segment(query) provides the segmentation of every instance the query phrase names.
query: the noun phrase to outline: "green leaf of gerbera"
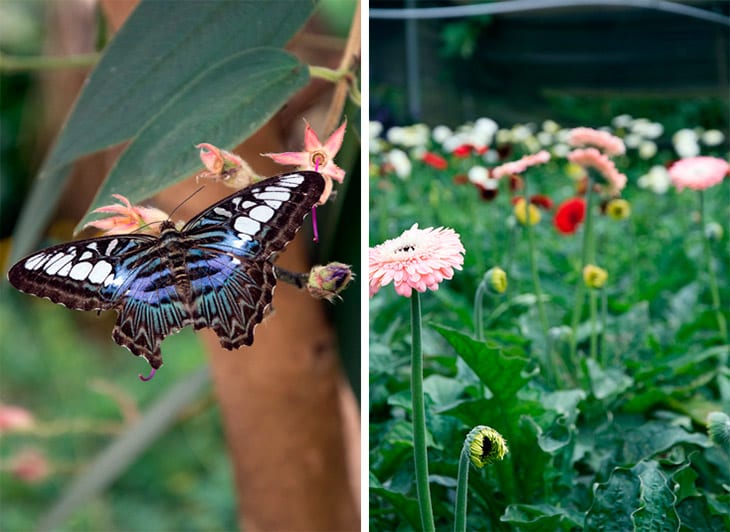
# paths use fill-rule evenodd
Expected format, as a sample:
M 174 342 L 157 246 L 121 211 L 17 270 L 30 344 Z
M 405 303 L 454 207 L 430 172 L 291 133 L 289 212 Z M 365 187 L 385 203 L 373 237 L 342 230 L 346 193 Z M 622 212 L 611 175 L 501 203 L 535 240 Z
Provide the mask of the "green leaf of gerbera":
M 487 341 L 478 341 L 469 336 L 449 328 L 438 326 L 433 326 L 451 345 L 457 353 L 476 374 L 494 395 L 495 400 L 506 402 L 514 398 L 518 390 L 522 388 L 528 380 L 522 375 L 528 360 L 521 357 L 506 355 L 503 350 L 498 344 Z

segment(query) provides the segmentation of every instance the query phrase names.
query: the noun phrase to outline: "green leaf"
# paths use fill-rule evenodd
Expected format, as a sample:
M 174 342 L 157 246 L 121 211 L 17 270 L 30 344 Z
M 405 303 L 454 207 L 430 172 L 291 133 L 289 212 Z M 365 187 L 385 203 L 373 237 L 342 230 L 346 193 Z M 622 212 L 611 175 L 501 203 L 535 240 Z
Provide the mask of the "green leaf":
M 434 374 L 429 376 L 424 379 L 424 393 L 430 397 L 435 405 L 442 406 L 448 405 L 457 402 L 464 392 L 464 385 L 453 379 Z
M 633 380 L 621 370 L 617 368 L 609 368 L 605 370 L 593 359 L 585 359 L 587 367 L 593 394 L 597 399 L 601 400 L 622 395 L 633 384 Z
M 537 531 L 554 530 L 570 530 L 576 527 L 580 527 L 582 523 L 577 516 L 569 516 L 567 510 L 563 508 L 559 508 L 548 504 L 538 504 L 534 505 L 522 504 L 512 504 L 506 508 L 504 514 L 500 517 L 500 521 L 511 524 L 521 530 L 533 530 Z
M 195 0 L 179 0 L 172 9 L 168 2 L 146 0 L 140 3 L 108 47 L 99 63 L 88 79 L 80 96 L 51 153 L 45 161 L 16 228 L 12 258 L 17 259 L 28 251 L 38 238 L 51 215 L 62 191 L 72 163 L 80 157 L 122 142 L 151 127 L 150 120 L 194 84 L 201 81 L 201 73 L 242 53 L 263 47 L 283 47 L 311 14 L 313 3 L 296 0 L 264 0 L 200 2 Z M 210 118 L 204 105 L 195 113 L 204 124 Z M 208 78 L 211 94 L 215 94 L 216 78 Z M 239 97 L 246 87 L 239 86 L 235 89 Z M 231 137 L 221 147 L 231 147 Z
M 680 502 L 687 498 L 699 495 L 695 482 L 698 476 L 697 472 L 692 467 L 690 462 L 688 461 L 673 473 L 672 479 L 675 484 L 674 491 L 678 502 Z
M 706 498 L 701 496 L 686 498 L 677 508 L 682 525 L 681 531 L 691 532 L 698 531 L 716 531 L 727 530 L 730 526 L 730 519 L 726 510 L 724 513 L 724 517 L 714 514 Z M 727 508 L 727 503 L 724 507 Z
M 517 391 L 521 389 L 528 380 L 521 375 L 528 362 L 526 358 L 505 355 L 502 348 L 493 342 L 481 342 L 453 329 L 434 325 L 434 329 L 442 335 L 480 379 L 492 392 L 496 400 L 505 403 L 514 399 Z
M 134 203 L 150 196 L 186 177 L 202 166 L 194 144 L 208 142 L 220 147 L 231 147 L 237 145 L 263 125 L 287 100 L 291 95 L 306 84 L 309 78 L 307 68 L 288 53 L 274 49 L 253 49 L 234 55 L 203 72 L 168 103 L 137 133 L 106 179 L 90 208 L 94 209 L 110 202 L 112 193 L 122 193 Z M 88 215 L 77 226 L 78 231 L 92 216 Z
M 421 529 L 420 513 L 417 501 L 399 492 L 388 490 L 387 488 L 371 486 L 370 491 L 371 496 L 378 496 L 390 503 L 394 510 L 410 525 L 413 530 L 417 530 Z
M 641 487 L 639 480 L 630 469 L 615 468 L 607 482 L 595 485 L 593 491 L 593 501 L 586 515 L 585 531 L 623 532 L 634 529 L 631 517 L 637 508 Z
M 659 468 L 656 461 L 638 463 L 633 469 L 640 481 L 641 489 L 640 499 L 643 506 L 633 514 L 633 518 L 636 529 L 666 532 L 673 532 L 679 529 L 679 518 L 675 509 L 676 497 L 669 485 L 667 477 Z
M 658 421 L 650 421 L 639 427 L 631 427 L 624 431 L 617 430 L 614 435 L 621 444 L 619 448 L 622 456 L 616 457 L 618 461 L 627 464 L 635 464 L 642 460 L 648 459 L 659 453 L 666 451 L 675 445 L 684 444 L 691 444 L 706 448 L 712 445 L 708 437 L 700 433 L 690 433 L 678 426 L 674 426 Z

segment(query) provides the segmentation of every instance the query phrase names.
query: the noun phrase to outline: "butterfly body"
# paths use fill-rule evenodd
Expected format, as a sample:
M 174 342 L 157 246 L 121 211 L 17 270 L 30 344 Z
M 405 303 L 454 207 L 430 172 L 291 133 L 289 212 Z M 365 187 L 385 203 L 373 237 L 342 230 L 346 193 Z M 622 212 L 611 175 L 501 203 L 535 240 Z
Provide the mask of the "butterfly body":
M 253 343 L 253 330 L 269 310 L 276 281 L 273 265 L 274 258 L 296 234 L 309 210 L 316 204 L 324 188 L 324 180 L 319 173 L 305 171 L 269 178 L 224 199 L 205 210 L 179 230 L 171 221 L 162 222 L 159 236 L 135 234 L 100 237 L 54 246 L 24 258 L 10 269 L 7 279 L 20 290 L 78 310 L 115 310 L 119 315 L 111 337 L 136 355 L 144 357 L 155 370 L 162 365 L 160 345 L 164 338 L 188 325 L 198 329 L 208 327 L 214 330 L 225 348 L 232 349 Z

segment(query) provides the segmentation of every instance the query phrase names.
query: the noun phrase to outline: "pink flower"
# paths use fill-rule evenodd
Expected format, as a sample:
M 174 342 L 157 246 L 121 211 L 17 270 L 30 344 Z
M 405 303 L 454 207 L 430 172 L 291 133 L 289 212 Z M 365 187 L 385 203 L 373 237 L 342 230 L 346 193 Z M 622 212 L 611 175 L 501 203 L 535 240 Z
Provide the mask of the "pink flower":
M 35 422 L 33 415 L 27 410 L 21 407 L 10 405 L 4 405 L 0 404 L 0 434 L 7 432 L 30 429 L 34 424 Z
M 696 190 L 703 190 L 720 183 L 730 170 L 730 164 L 726 161 L 717 157 L 701 156 L 682 159 L 673 164 L 669 170 L 669 175 L 672 182 L 680 192 L 685 187 Z
M 301 169 L 309 169 L 314 170 L 325 176 L 326 186 L 319 203 L 324 203 L 331 193 L 332 187 L 331 179 L 342 183 L 345 176 L 345 171 L 334 163 L 334 158 L 342 144 L 346 127 L 346 121 L 330 135 L 323 145 L 317 135 L 305 119 L 304 150 L 300 152 L 266 153 L 262 155 L 270 158 L 280 164 L 297 166 Z
M 197 175 L 198 178 L 205 178 L 218 179 L 230 186 L 237 189 L 241 189 L 246 187 L 260 178 L 242 158 L 235 154 L 219 148 L 209 143 L 202 143 L 195 146 L 200 149 L 200 157 L 207 171 Z
M 114 204 L 94 209 L 93 213 L 116 214 L 118 215 L 87 223 L 84 227 L 94 227 L 104 232 L 109 235 L 125 234 L 137 231 L 148 233 L 155 233 L 159 232 L 159 223 L 168 219 L 168 215 L 159 209 L 136 206 L 133 207 L 127 198 L 118 194 L 111 194 L 124 205 Z
M 601 174 L 616 192 L 622 190 L 626 185 L 627 181 L 627 177 L 616 169 L 615 165 L 606 155 L 591 147 L 591 148 L 578 149 L 571 151 L 568 155 L 568 160 L 585 168 L 593 168 Z
M 10 470 L 12 474 L 21 480 L 27 483 L 38 483 L 45 479 L 50 473 L 50 466 L 44 454 L 36 449 L 25 449 L 16 454 L 10 461 Z
M 607 132 L 585 127 L 579 127 L 571 130 L 568 135 L 567 141 L 569 145 L 576 147 L 592 146 L 601 150 L 608 156 L 613 156 L 625 154 L 625 146 L 623 141 L 619 138 Z
M 521 159 L 503 164 L 492 169 L 492 177 L 496 179 L 513 174 L 520 174 L 526 171 L 529 167 L 548 162 L 550 159 L 550 154 L 545 150 L 541 150 L 540 152 L 522 157 Z
M 389 240 L 369 250 L 369 289 L 372 297 L 380 288 L 393 282 L 396 291 L 399 295 L 410 297 L 413 289 L 424 293 L 427 289 L 437 290 L 440 282 L 453 277 L 454 269 L 460 270 L 463 263 L 463 255 L 465 251 L 458 235 L 452 228 L 433 228 L 419 229 L 415 223 L 411 228 L 403 232 L 399 237 Z
M 239 156 L 230 152 L 221 149 L 209 143 L 202 143 L 195 146 L 196 148 L 200 148 L 200 156 L 201 160 L 209 172 L 213 174 L 221 174 L 225 169 L 240 166 L 245 162 Z

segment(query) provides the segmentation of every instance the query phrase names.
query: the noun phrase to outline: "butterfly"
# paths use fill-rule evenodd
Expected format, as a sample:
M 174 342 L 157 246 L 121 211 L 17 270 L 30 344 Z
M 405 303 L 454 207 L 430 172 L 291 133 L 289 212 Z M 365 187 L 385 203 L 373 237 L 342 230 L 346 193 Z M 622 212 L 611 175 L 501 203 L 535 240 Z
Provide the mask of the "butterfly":
M 99 237 L 52 246 L 21 259 L 7 272 L 10 283 L 19 290 L 77 310 L 114 310 L 119 314 L 111 336 L 115 342 L 147 360 L 154 372 L 163 364 L 160 346 L 163 339 L 188 325 L 196 329 L 211 328 L 218 335 L 221 345 L 229 350 L 253 343 L 254 329 L 269 311 L 276 283 L 273 262 L 277 254 L 292 240 L 310 209 L 316 205 L 326 185 L 322 175 L 312 171 L 301 171 L 268 178 L 233 194 L 209 207 L 178 230 L 170 219 L 161 223 L 159 236 L 132 234 Z

